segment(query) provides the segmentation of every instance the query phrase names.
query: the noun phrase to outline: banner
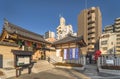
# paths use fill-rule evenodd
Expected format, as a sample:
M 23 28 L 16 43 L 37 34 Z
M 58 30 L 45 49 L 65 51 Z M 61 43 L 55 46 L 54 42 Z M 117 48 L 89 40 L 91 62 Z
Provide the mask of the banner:
M 72 59 L 72 52 L 73 52 L 71 47 L 69 50 L 69 59 Z
M 25 41 L 25 46 L 32 46 L 32 43 L 29 41 Z
M 75 48 L 72 48 L 72 57 L 74 60 L 75 56 Z
M 75 53 L 75 59 L 78 59 L 79 55 L 79 50 L 80 49 L 76 48 Z
M 67 49 L 64 49 L 64 59 L 67 59 Z

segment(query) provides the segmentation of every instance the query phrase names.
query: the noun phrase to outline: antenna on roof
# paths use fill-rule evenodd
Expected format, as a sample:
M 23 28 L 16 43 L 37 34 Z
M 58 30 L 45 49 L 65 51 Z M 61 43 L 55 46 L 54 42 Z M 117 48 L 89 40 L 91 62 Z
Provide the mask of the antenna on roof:
M 85 9 L 87 9 L 87 0 L 85 0 Z

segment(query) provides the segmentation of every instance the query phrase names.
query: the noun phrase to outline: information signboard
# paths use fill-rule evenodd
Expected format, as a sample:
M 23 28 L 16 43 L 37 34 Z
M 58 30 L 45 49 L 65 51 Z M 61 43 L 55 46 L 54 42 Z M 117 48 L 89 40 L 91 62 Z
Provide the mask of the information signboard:
M 108 64 L 113 65 L 114 63 L 114 61 L 112 60 L 106 60 L 106 64 Z
M 20 56 L 17 56 L 18 61 L 17 62 L 17 66 L 20 66 L 30 64 L 30 57 L 28 56 L 22 56 L 24 57 Z

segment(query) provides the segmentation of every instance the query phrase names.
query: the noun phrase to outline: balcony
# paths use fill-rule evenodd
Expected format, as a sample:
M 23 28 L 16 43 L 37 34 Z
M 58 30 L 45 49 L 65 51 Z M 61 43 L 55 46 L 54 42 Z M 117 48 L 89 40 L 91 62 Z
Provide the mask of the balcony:
M 92 49 L 88 49 L 88 52 L 94 52 L 96 50 Z
M 120 50 L 120 48 L 116 48 L 116 50 Z
M 94 49 L 94 45 L 89 45 L 88 48 L 90 49 Z
M 103 30 L 112 30 L 114 28 L 112 27 L 108 27 Z
M 115 29 L 116 32 L 120 32 L 120 29 Z
M 95 22 L 95 18 L 93 17 L 89 19 L 88 22 L 88 23 Z
M 117 20 L 116 22 L 115 20 L 115 24 L 120 23 L 120 20 Z
M 91 18 L 89 17 L 94 18 L 95 18 L 95 13 L 90 13 L 89 15 L 88 13 L 88 18 Z
M 116 25 L 113 27 L 120 28 L 120 25 Z
M 120 44 L 116 44 L 116 46 L 120 46 Z
M 90 29 L 89 28 L 88 33 L 94 33 L 95 31 L 95 29 Z
M 95 27 L 95 23 L 88 25 L 88 30 L 90 28 L 94 28 Z
M 88 43 L 95 43 L 96 42 L 95 39 L 91 39 L 93 40 L 88 40 Z
M 89 33 L 88 38 L 95 38 L 95 34 L 90 34 Z

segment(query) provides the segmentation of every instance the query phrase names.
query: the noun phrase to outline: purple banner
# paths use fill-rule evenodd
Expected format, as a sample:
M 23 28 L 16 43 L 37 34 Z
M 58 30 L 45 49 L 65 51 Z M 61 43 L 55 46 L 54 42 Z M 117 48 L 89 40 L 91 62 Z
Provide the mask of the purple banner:
M 76 48 L 75 53 L 75 59 L 78 59 L 79 55 L 79 50 L 80 49 Z
M 72 59 L 72 48 L 70 48 L 69 51 L 69 59 Z

